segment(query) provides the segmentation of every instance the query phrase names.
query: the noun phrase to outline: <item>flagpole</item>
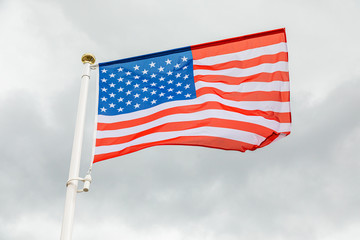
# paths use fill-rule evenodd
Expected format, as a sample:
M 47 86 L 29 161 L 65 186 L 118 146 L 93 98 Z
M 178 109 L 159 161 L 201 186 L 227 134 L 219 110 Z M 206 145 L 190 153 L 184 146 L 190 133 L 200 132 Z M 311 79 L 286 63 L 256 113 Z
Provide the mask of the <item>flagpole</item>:
M 83 69 L 83 73 L 81 78 L 80 97 L 79 95 L 78 109 L 74 135 L 72 152 L 69 173 L 69 179 L 66 185 L 67 189 L 66 194 L 64 214 L 63 219 L 61 233 L 61 240 L 71 240 L 72 231 L 75 208 L 76 197 L 78 190 L 78 180 L 80 180 L 79 175 L 80 163 L 82 146 L 84 129 L 85 121 L 86 105 L 88 92 L 88 88 L 90 76 L 90 65 L 95 63 L 95 57 L 91 54 L 84 54 L 81 59 L 84 65 Z

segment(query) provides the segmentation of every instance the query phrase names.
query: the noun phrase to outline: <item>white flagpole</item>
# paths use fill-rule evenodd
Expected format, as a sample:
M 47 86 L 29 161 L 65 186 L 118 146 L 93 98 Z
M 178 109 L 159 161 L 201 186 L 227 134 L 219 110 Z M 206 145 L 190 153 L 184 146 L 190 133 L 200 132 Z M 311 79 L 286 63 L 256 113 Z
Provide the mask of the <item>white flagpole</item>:
M 72 230 L 75 208 L 76 197 L 78 190 L 78 180 L 82 180 L 79 177 L 79 173 L 81 154 L 85 121 L 86 105 L 88 92 L 88 88 L 90 76 L 90 65 L 95 63 L 95 57 L 91 54 L 84 54 L 82 57 L 82 61 L 84 65 L 83 72 L 81 79 L 81 84 L 77 116 L 74 136 L 72 153 L 70 166 L 69 173 L 69 179 L 67 183 L 67 187 L 64 213 L 61 232 L 61 240 L 71 240 Z

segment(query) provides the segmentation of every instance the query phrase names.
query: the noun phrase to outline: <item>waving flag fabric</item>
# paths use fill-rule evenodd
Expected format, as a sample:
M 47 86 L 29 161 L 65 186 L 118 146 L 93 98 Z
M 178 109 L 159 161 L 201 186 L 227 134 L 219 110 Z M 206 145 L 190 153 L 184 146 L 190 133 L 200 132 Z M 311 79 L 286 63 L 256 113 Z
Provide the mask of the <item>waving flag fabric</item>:
M 99 64 L 99 92 L 96 141 L 94 163 L 137 151 L 148 147 L 162 145 L 185 145 L 200 146 L 239 151 L 255 150 L 289 134 L 291 122 L 287 47 L 284 28 L 271 31 L 249 35 L 141 56 Z

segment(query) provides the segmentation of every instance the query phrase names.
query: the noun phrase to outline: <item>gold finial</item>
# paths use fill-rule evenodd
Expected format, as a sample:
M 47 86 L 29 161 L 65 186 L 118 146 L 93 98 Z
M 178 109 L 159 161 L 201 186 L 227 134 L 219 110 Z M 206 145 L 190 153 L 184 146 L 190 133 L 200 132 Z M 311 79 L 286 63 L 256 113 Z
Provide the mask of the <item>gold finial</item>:
M 89 53 L 84 53 L 81 59 L 81 60 L 83 63 L 87 63 L 94 64 L 96 60 L 94 55 L 93 55 Z

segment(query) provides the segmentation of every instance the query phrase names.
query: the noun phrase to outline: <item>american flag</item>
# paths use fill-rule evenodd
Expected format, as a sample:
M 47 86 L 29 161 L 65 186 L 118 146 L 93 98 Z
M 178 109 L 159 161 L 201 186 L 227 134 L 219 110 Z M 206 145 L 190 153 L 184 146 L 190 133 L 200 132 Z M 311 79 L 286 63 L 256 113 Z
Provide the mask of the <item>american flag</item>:
M 185 145 L 200 146 L 239 151 L 254 150 L 290 134 L 291 119 L 287 45 L 284 28 L 270 31 L 151 54 L 99 64 L 99 88 L 97 126 L 94 162 L 100 161 L 120 156 L 153 146 L 164 145 Z

